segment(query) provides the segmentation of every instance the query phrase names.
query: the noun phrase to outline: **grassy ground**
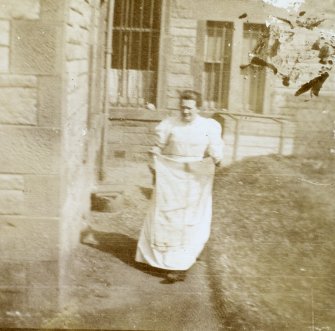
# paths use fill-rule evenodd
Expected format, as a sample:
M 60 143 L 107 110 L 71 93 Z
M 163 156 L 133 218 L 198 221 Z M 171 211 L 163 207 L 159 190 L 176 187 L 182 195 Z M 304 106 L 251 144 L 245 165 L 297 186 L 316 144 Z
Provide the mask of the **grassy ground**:
M 335 206 L 333 202 L 335 189 L 334 162 L 324 162 L 287 157 L 267 156 L 246 159 L 218 172 L 215 179 L 213 209 L 213 223 L 211 237 L 201 258 L 191 270 L 187 282 L 170 285 L 161 284 L 161 275 L 138 268 L 134 262 L 136 242 L 149 203 L 150 189 L 141 188 L 127 193 L 124 209 L 115 214 L 93 213 L 92 225 L 97 245 L 80 245 L 74 258 L 67 302 L 70 307 L 67 311 L 44 323 L 48 328 L 61 323 L 68 327 L 84 327 L 114 329 L 189 330 L 278 331 L 328 331 L 335 330 L 335 242 Z
M 334 163 L 330 161 L 324 162 L 294 158 L 270 156 L 247 159 L 217 173 L 214 192 L 214 210 L 212 234 L 208 247 L 212 286 L 215 290 L 217 304 L 226 327 L 235 330 L 335 330 L 335 318 L 327 318 L 334 314 L 335 291 L 334 280 L 335 263 L 333 257 L 335 253 L 334 235 L 335 231 L 335 205 L 333 201 L 335 186 L 333 167 Z

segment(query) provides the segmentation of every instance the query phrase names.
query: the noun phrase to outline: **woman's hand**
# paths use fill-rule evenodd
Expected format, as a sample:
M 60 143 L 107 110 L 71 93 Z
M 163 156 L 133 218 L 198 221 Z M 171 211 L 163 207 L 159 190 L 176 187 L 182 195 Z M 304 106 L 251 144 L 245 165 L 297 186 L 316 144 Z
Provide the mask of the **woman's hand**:
M 153 146 L 149 151 L 150 154 L 153 155 L 160 155 L 161 153 L 161 149 L 157 146 Z
M 220 169 L 224 168 L 223 161 L 222 160 L 220 161 L 215 162 L 215 164 L 216 168 Z

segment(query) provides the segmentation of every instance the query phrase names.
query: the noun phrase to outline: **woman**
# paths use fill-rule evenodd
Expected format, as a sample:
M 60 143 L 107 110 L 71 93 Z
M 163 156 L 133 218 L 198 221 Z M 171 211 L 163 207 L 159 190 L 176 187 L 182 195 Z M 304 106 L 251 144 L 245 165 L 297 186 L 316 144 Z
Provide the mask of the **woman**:
M 137 246 L 136 261 L 148 264 L 154 267 L 168 270 L 167 279 L 170 282 L 185 280 L 186 271 L 192 266 L 203 249 L 209 237 L 212 212 L 212 188 L 215 168 L 214 163 L 219 166 L 223 158 L 223 141 L 221 137 L 221 125 L 213 119 L 204 118 L 198 115 L 199 94 L 191 90 L 186 90 L 180 94 L 180 114 L 176 117 L 170 117 L 162 121 L 156 128 L 156 143 L 153 150 L 156 174 L 156 186 L 152 205 L 143 226 Z

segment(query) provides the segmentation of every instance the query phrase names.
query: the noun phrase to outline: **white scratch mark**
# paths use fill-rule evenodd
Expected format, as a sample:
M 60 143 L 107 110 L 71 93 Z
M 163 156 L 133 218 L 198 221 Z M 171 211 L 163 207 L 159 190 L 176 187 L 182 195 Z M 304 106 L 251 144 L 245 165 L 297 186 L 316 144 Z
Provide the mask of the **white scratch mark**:
M 283 8 L 289 10 L 293 10 L 298 11 L 301 6 L 304 2 L 304 0 L 263 0 L 263 2 L 274 6 L 279 8 Z
M 333 184 L 328 183 L 322 183 L 314 182 L 307 180 L 303 178 L 298 178 L 298 180 L 302 181 L 300 182 L 305 182 L 313 185 L 324 186 L 329 186 Z

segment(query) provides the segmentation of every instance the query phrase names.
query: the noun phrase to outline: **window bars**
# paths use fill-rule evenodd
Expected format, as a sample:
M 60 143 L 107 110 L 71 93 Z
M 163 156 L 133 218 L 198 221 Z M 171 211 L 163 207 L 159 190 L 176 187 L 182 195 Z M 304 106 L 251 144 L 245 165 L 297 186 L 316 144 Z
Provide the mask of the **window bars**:
M 231 68 L 232 46 L 233 23 L 229 22 L 224 22 L 208 21 L 206 30 L 205 45 L 203 77 L 202 88 L 204 108 L 228 108 L 229 85 Z
M 242 78 L 242 85 L 243 111 L 251 111 L 257 113 L 263 113 L 263 106 L 265 85 L 266 71 L 263 67 L 248 66 L 250 67 L 241 70 Z M 256 55 L 261 57 L 266 54 L 252 54 L 260 38 L 266 34 L 266 26 L 263 24 L 244 23 L 243 28 L 243 34 L 242 63 L 249 63 L 252 56 Z M 262 51 L 266 53 L 266 48 Z
M 113 106 L 131 107 L 143 107 L 145 103 L 156 103 L 157 76 L 160 32 L 161 10 L 162 0 L 115 0 L 112 43 L 113 52 L 112 61 L 112 67 L 110 70 L 110 86 L 109 93 L 111 102 Z

